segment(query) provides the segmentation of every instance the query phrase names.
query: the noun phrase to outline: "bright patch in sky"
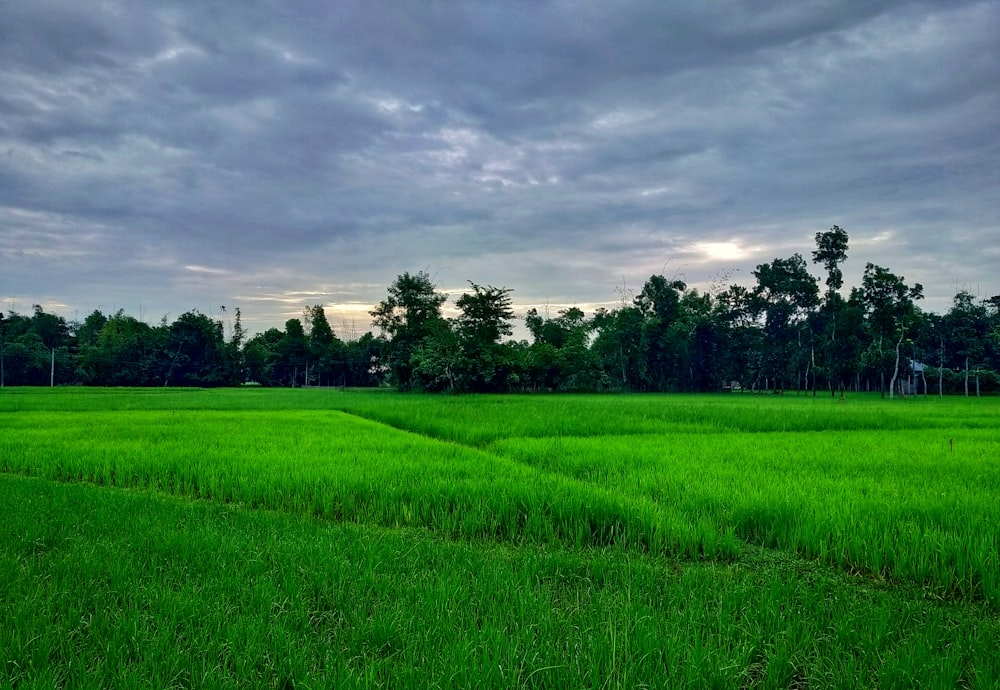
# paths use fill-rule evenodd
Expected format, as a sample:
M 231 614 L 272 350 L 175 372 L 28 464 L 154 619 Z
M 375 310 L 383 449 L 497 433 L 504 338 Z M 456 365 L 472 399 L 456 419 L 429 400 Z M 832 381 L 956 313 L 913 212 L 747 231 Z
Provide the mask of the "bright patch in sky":
M 711 260 L 737 260 L 742 258 L 748 253 L 734 242 L 701 242 L 694 245 L 696 250 L 705 255 Z

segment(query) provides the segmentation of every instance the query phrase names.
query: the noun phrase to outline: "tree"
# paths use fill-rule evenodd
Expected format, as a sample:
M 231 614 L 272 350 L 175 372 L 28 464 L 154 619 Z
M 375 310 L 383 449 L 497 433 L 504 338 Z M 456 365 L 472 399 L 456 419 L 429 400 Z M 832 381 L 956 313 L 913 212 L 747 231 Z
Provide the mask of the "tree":
M 726 380 L 725 367 L 725 352 L 727 337 L 726 329 L 717 318 L 718 313 L 714 310 L 711 295 L 707 293 L 701 295 L 697 290 L 693 289 L 684 293 L 681 302 L 681 318 L 677 323 L 677 328 L 684 338 L 685 347 L 683 352 L 688 376 L 687 385 L 688 389 L 695 392 L 705 392 L 718 389 L 721 383 Z
M 767 346 L 764 362 L 764 373 L 783 388 L 785 378 L 790 373 L 789 366 L 793 367 L 797 380 L 803 369 L 803 345 L 801 341 L 801 327 L 805 324 L 808 313 L 818 303 L 818 287 L 816 279 L 808 272 L 806 261 L 797 253 L 786 259 L 775 258 L 772 262 L 758 265 L 753 273 L 757 281 L 750 300 L 751 310 L 757 318 L 764 316 L 764 342 Z
M 484 287 L 469 280 L 472 292 L 462 294 L 455 303 L 462 312 L 456 321 L 458 332 L 464 342 L 483 347 L 499 343 L 502 336 L 508 336 L 512 334 L 511 320 L 514 316 L 510 294 L 512 290 L 508 288 Z
M 242 354 L 245 371 L 245 380 L 267 386 L 279 385 L 283 382 L 280 379 L 281 373 L 278 361 L 278 349 L 284 337 L 284 331 L 273 327 L 250 338 L 242 350 Z
M 624 305 L 610 312 L 604 309 L 598 309 L 590 324 L 597 333 L 590 348 L 608 381 L 620 381 L 620 387 L 636 389 L 641 388 L 641 337 L 643 317 L 639 308 L 633 305 Z
M 480 363 L 469 359 L 463 349 L 463 345 L 455 331 L 447 321 L 442 320 L 436 323 L 428 334 L 419 342 L 412 352 L 410 359 L 411 372 L 410 387 L 426 391 L 453 391 L 468 390 L 477 368 Z
M 119 311 L 107 318 L 94 341 L 81 346 L 78 360 L 77 373 L 84 385 L 147 386 L 156 384 L 155 377 L 158 370 L 157 361 L 162 339 L 151 326 Z
M 919 317 L 915 301 L 923 298 L 923 286 L 916 282 L 913 287 L 907 286 L 902 276 L 897 276 L 885 268 L 868 262 L 865 268 L 861 287 L 857 294 L 858 301 L 864 309 L 873 337 L 874 354 L 878 355 L 877 366 L 881 368 L 886 364 L 884 341 L 895 340 L 895 360 L 889 387 L 890 399 L 892 399 L 897 378 L 902 344 Z M 881 389 L 884 397 L 885 388 L 883 372 Z
M 322 305 L 316 305 L 306 308 L 304 314 L 305 320 L 308 325 L 308 347 L 310 360 L 311 373 L 308 379 L 320 381 L 320 386 L 325 379 L 328 384 L 337 381 L 343 381 L 345 377 L 343 362 L 343 345 L 334 333 L 327 319 Z
M 508 375 L 511 363 L 505 348 L 501 344 L 501 338 L 512 334 L 511 320 L 514 316 L 510 294 L 513 290 L 489 286 L 483 287 L 469 280 L 472 291 L 461 295 L 455 304 L 462 311 L 455 322 L 458 339 L 462 350 L 465 367 L 463 387 L 470 390 L 483 391 L 496 391 L 505 389 L 509 386 Z
M 714 307 L 715 319 L 724 333 L 727 360 L 724 366 L 725 375 L 730 382 L 737 381 L 742 389 L 755 386 L 763 372 L 764 360 L 763 332 L 754 314 L 755 305 L 752 292 L 741 285 L 730 285 L 728 289 L 718 294 Z
M 302 322 L 298 319 L 288 319 L 285 324 L 285 329 L 280 340 L 276 344 L 272 352 L 272 358 L 270 364 L 271 377 L 276 381 L 294 387 L 298 386 L 304 380 L 307 363 L 309 362 L 309 344 Z
M 411 388 L 413 367 L 410 361 L 415 350 L 442 322 L 441 308 L 448 296 L 436 291 L 428 274 L 422 271 L 415 274 L 403 273 L 389 286 L 387 298 L 378 304 L 375 309 L 369 312 L 373 319 L 373 324 L 389 337 L 385 363 L 389 368 L 394 383 L 401 389 Z
M 583 311 L 576 307 L 558 310 L 557 316 L 553 318 L 542 317 L 534 307 L 524 317 L 534 342 L 527 348 L 525 365 L 530 384 L 537 389 L 557 390 L 561 388 L 576 390 L 593 390 L 601 387 L 602 371 L 594 351 L 589 346 L 590 334 L 594 328 L 593 322 L 587 319 Z
M 847 259 L 848 241 L 848 233 L 835 224 L 828 232 L 816 233 L 815 240 L 817 248 L 812 252 L 813 262 L 822 264 L 827 272 L 826 284 L 827 288 L 819 317 L 823 338 L 821 350 L 821 358 L 830 388 L 831 396 L 835 394 L 834 385 L 835 380 L 843 396 L 845 368 L 844 362 L 838 358 L 839 352 L 836 344 L 838 317 L 846 306 L 846 302 L 838 292 L 843 285 L 843 274 L 839 267 Z
M 815 240 L 817 247 L 812 254 L 814 263 L 822 264 L 827 272 L 826 284 L 828 296 L 840 290 L 843 285 L 843 274 L 838 266 L 847 260 L 848 242 L 848 233 L 835 224 L 829 231 L 816 233 Z
M 166 367 L 163 376 L 163 386 L 204 386 L 213 387 L 233 384 L 233 372 L 228 363 L 222 323 L 196 311 L 189 311 L 178 317 L 168 328 L 164 346 L 162 363 Z
M 243 326 L 241 309 L 237 307 L 234 314 L 234 321 L 232 333 L 230 339 L 226 344 L 226 357 L 230 367 L 230 379 L 233 384 L 241 384 L 246 382 L 246 374 L 243 348 L 246 337 L 246 331 Z
M 683 378 L 682 365 L 679 355 L 682 344 L 678 340 L 678 332 L 671 328 L 681 315 L 681 296 L 687 285 L 681 280 L 669 281 L 661 275 L 653 275 L 646 282 L 642 290 L 633 302 L 643 316 L 640 345 L 643 355 L 643 365 L 642 374 L 644 383 L 654 390 L 666 390 L 679 385 L 678 381 Z
M 977 396 L 978 390 L 979 369 L 985 357 L 989 340 L 990 324 L 989 316 L 985 304 L 977 304 L 973 295 L 966 290 L 959 290 L 953 299 L 952 307 L 944 317 L 944 323 L 949 343 L 952 347 L 952 361 L 964 369 L 964 393 L 967 398 L 969 393 L 970 362 L 975 365 L 977 373 Z

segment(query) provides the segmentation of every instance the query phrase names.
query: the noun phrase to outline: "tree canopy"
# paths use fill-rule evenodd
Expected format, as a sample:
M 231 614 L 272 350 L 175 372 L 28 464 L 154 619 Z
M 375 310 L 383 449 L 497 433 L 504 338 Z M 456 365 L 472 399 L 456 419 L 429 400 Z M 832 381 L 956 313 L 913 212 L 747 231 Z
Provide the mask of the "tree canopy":
M 675 278 L 651 274 L 637 295 L 624 294 L 616 309 L 600 308 L 590 315 L 574 305 L 551 314 L 531 308 L 520 318 L 515 312 L 512 289 L 470 282 L 445 316 L 446 296 L 426 272 L 402 273 L 387 287 L 386 297 L 370 311 L 374 331 L 357 338 L 339 338 L 321 305 L 305 305 L 301 317 L 247 338 L 238 308 L 232 325 L 194 311 L 152 325 L 122 312 L 92 312 L 80 322 L 70 322 L 35 305 L 30 314 L 0 313 L 0 385 L 223 386 L 253 383 L 269 386 L 394 386 L 403 390 L 470 392 L 537 391 L 692 391 L 753 390 L 813 392 L 880 391 L 886 394 L 945 393 L 977 394 L 1000 391 L 1000 295 L 981 300 L 965 289 L 958 290 L 947 313 L 940 315 L 920 310 L 923 288 L 882 266 L 867 262 L 860 285 L 845 293 L 842 266 L 848 257 L 848 233 L 837 225 L 816 235 L 812 259 L 826 274 L 816 278 L 799 252 L 756 265 L 753 285 L 715 285 L 705 294 Z M 517 319 L 522 318 L 527 339 L 513 339 Z

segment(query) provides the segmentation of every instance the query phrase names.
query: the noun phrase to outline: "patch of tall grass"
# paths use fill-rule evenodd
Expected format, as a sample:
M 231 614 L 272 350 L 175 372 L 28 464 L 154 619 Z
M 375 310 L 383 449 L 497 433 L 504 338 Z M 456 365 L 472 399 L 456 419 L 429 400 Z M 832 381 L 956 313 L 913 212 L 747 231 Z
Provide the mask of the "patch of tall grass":
M 763 552 L 733 564 L 674 562 L 618 549 L 596 550 L 443 540 L 432 532 L 339 523 L 215 502 L 178 500 L 157 493 L 0 475 L 5 510 L 0 536 L 0 687 L 232 688 L 511 687 L 540 688 L 729 687 L 990 687 L 1000 675 L 1000 625 L 994 615 L 968 606 L 927 601 L 915 590 L 869 586 L 801 560 Z
M 491 448 L 500 454 L 540 468 L 678 509 L 693 521 L 706 520 L 722 531 L 733 530 L 742 539 L 768 547 L 792 550 L 839 567 L 922 583 L 942 594 L 984 598 L 1000 606 L 1000 520 L 995 509 L 1000 503 L 1000 439 L 995 432 L 956 430 L 953 436 L 936 431 L 733 434 L 676 433 L 657 436 L 605 436 L 598 438 L 511 439 L 497 442 Z
M 392 526 L 421 526 L 454 536 L 540 543 L 557 542 L 577 547 L 616 546 L 693 557 L 733 557 L 739 550 L 732 533 L 718 532 L 708 521 L 692 522 L 675 508 L 542 471 L 494 454 L 414 435 L 335 411 L 210 412 L 181 410 L 143 411 L 119 412 L 35 412 L 11 415 L 0 441 L 0 470 L 64 481 L 86 481 L 102 485 L 152 488 L 174 494 L 319 516 L 329 519 Z

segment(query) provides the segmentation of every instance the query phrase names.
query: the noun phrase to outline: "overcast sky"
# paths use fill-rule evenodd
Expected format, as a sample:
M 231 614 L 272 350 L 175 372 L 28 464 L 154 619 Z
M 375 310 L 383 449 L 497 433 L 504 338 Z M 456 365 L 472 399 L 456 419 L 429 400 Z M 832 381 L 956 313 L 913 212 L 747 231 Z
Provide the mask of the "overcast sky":
M 857 284 L 868 260 L 925 285 L 924 309 L 945 312 L 957 286 L 987 297 L 1000 293 L 1000 1 L 897 2 L 886 0 L 552 2 L 526 1 L 306 2 L 11 0 L 0 5 L 0 307 L 28 313 L 35 302 L 70 319 L 119 309 L 152 323 L 195 309 L 212 316 L 239 306 L 253 332 L 299 316 L 306 305 L 322 304 L 341 336 L 370 329 L 369 311 L 398 273 L 426 270 L 453 302 L 470 281 L 512 288 L 518 309 L 611 306 L 657 272 L 706 290 L 714 280 L 751 284 L 755 265 L 798 252 L 809 260 L 816 233 L 838 224 L 851 235 L 846 287 Z

